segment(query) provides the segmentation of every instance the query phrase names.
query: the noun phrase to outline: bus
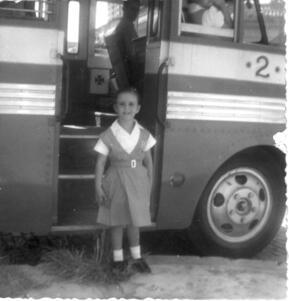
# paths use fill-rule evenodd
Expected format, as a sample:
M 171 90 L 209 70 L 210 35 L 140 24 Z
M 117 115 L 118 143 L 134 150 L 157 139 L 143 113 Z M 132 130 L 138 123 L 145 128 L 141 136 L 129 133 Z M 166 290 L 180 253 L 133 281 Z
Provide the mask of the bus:
M 237 257 L 255 255 L 271 241 L 280 227 L 285 211 L 285 154 L 275 146 L 273 136 L 285 129 L 285 41 L 284 24 L 285 0 L 226 0 L 225 5 L 233 24 L 227 27 L 217 27 L 191 22 L 190 5 L 195 1 L 179 0 L 142 0 L 135 26 L 138 36 L 134 41 L 136 78 L 141 95 L 142 109 L 137 119 L 153 133 L 158 142 L 153 152 L 154 168 L 154 181 L 151 202 L 152 226 L 143 230 L 186 230 L 188 239 L 204 253 Z M 0 215 L 0 233 L 32 233 L 39 235 L 97 231 L 103 227 L 96 223 L 97 207 L 95 200 L 95 165 L 96 155 L 93 149 L 99 135 L 113 120 L 112 102 L 116 90 L 122 86 L 124 77 L 120 67 L 123 63 L 116 60 L 117 50 L 115 45 L 109 42 L 122 15 L 123 0 L 22 0 L 16 1 L 0 1 Z

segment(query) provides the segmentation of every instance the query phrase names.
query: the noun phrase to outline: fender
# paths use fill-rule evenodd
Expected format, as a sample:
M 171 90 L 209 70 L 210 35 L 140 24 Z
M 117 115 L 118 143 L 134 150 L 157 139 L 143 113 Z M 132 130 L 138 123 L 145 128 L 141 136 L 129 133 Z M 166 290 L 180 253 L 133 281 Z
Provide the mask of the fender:
M 234 123 L 230 122 L 230 126 L 225 122 L 171 120 L 165 134 L 164 143 L 163 164 L 161 193 L 157 221 L 157 227 L 163 229 L 180 229 L 188 227 L 191 223 L 198 202 L 202 193 L 211 177 L 223 163 L 229 159 L 235 154 L 252 147 L 269 146 L 273 148 L 274 143 L 273 136 L 276 132 L 283 129 L 283 125 L 276 125 L 259 123 Z M 176 173 L 183 175 L 185 179 L 183 185 L 174 187 L 170 180 Z

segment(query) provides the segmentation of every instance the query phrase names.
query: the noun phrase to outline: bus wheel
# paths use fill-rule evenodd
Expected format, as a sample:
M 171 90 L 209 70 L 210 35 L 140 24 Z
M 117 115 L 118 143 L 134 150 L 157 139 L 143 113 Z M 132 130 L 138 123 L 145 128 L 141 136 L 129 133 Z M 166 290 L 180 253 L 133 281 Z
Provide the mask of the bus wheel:
M 216 173 L 207 186 L 199 203 L 194 220 L 189 230 L 189 233 L 194 244 L 203 254 L 212 255 L 220 255 L 234 257 L 249 257 L 255 254 L 267 245 L 273 238 L 280 227 L 285 210 L 285 192 L 284 173 L 276 164 L 273 160 L 268 160 L 260 162 L 246 159 L 239 160 L 227 164 Z

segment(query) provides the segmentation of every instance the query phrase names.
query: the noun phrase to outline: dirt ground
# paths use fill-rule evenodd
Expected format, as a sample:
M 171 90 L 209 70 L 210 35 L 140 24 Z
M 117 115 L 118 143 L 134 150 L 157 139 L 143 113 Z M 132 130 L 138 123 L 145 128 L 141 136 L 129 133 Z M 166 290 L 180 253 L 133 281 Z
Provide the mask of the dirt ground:
M 248 260 L 243 259 L 233 260 L 227 258 L 169 255 L 151 255 L 148 259 L 152 269 L 152 275 L 135 275 L 127 281 L 116 284 L 108 285 L 93 283 L 81 283 L 75 280 L 65 281 L 56 275 L 46 274 L 45 265 L 41 264 L 36 266 L 20 265 L 0 265 L 0 297 L 24 297 L 39 298 L 46 297 L 57 298 L 107 298 L 111 297 L 124 298 L 178 298 L 201 299 L 219 298 L 226 299 L 286 299 L 286 268 L 285 229 L 281 229 L 273 242 L 253 259 Z

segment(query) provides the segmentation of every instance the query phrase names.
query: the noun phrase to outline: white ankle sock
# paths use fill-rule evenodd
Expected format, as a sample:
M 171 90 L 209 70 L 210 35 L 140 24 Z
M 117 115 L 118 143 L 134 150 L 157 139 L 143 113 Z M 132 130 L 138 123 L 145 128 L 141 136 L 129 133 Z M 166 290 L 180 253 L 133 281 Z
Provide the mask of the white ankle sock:
M 113 250 L 113 261 L 117 262 L 122 261 L 124 260 L 123 251 L 123 249 L 118 249 L 120 250 Z
M 131 255 L 133 259 L 137 259 L 141 258 L 141 253 L 140 246 L 133 246 L 135 247 L 130 247 L 130 249 Z

